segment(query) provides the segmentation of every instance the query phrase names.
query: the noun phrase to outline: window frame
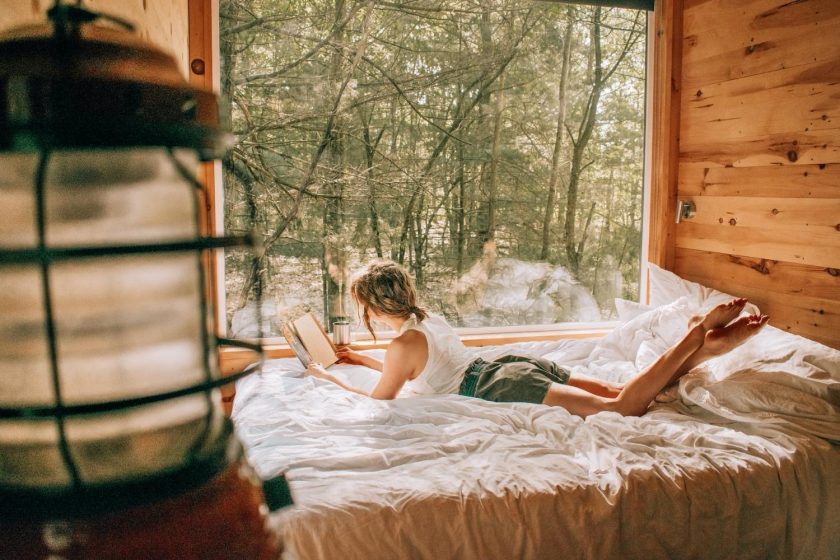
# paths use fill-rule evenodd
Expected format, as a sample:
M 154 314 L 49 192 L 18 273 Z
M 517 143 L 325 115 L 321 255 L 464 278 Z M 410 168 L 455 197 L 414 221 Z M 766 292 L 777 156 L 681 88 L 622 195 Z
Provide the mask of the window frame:
M 680 34 L 682 21 L 683 0 L 656 2 L 654 11 L 647 14 L 646 111 L 642 207 L 642 244 L 640 258 L 640 302 L 649 303 L 649 282 L 647 262 L 668 269 L 673 265 L 675 227 L 673 217 L 676 209 L 679 111 L 679 85 L 681 58 Z M 220 93 L 219 0 L 188 0 L 188 21 L 189 83 L 197 87 Z M 533 341 L 588 338 L 602 336 L 609 332 L 618 322 L 562 323 L 554 325 L 526 325 L 510 327 L 462 328 L 458 331 L 466 345 L 477 346 Z M 198 178 L 205 185 L 203 227 L 206 234 L 221 235 L 223 226 L 222 205 L 223 190 L 220 161 L 203 163 Z M 213 326 L 218 336 L 225 336 L 224 254 L 221 250 L 205 257 L 208 299 L 214 308 Z M 220 350 L 219 362 L 223 374 L 234 370 L 250 354 L 242 350 Z M 267 358 L 294 356 L 291 349 L 279 338 L 263 340 Z M 390 339 L 386 338 L 375 340 L 358 337 L 352 346 L 364 349 L 385 347 Z

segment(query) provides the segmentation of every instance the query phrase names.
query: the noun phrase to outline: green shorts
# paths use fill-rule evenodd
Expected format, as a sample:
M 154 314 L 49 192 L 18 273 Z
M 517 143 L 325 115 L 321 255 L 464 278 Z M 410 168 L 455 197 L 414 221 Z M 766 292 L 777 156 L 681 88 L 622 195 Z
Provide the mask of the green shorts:
M 459 394 L 496 402 L 515 402 L 542 403 L 552 383 L 568 384 L 570 372 L 566 369 L 547 359 L 507 355 L 490 362 L 478 358 L 468 367 L 460 387 Z

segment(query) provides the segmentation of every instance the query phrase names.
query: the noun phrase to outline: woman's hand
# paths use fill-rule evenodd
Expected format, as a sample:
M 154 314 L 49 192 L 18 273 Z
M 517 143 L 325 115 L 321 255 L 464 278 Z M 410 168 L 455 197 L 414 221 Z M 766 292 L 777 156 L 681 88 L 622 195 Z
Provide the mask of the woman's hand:
M 363 355 L 350 349 L 345 347 L 337 350 L 336 354 L 338 357 L 338 363 L 367 366 L 366 357 Z
M 305 374 L 331 382 L 348 391 L 360 394 L 367 397 L 371 397 L 369 393 L 348 384 L 327 372 L 321 364 L 316 362 L 311 362 L 305 371 Z
M 311 376 L 323 379 L 332 379 L 330 375 L 320 363 L 316 362 L 311 362 L 305 371 L 305 375 L 311 375 Z

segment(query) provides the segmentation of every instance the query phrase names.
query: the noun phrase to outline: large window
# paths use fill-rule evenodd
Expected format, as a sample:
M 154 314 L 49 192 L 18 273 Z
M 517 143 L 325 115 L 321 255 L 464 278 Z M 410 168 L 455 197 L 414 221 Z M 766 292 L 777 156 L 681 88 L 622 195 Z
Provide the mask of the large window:
M 275 336 L 283 318 L 306 307 L 316 311 L 328 325 L 335 316 L 353 315 L 346 291 L 349 277 L 361 264 L 376 257 L 393 258 L 412 272 L 425 304 L 463 327 L 526 325 L 608 320 L 614 316 L 613 298 L 639 298 L 645 114 L 646 12 L 517 0 L 420 0 L 405 2 L 334 0 L 220 0 L 221 83 L 237 144 L 224 164 L 225 229 L 241 233 L 255 218 L 267 252 L 254 266 L 245 255 L 232 252 L 225 257 L 227 329 L 234 336 L 255 335 L 253 295 L 258 284 L 263 294 L 265 322 Z

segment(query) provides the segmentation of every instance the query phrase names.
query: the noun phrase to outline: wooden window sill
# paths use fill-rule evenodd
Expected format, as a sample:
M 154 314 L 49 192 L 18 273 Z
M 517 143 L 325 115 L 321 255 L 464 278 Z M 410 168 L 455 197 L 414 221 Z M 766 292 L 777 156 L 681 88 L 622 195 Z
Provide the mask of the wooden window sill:
M 600 323 L 588 328 L 576 325 L 572 328 L 562 327 L 533 330 L 502 330 L 496 329 L 492 332 L 467 332 L 462 334 L 461 338 L 465 345 L 471 347 L 569 339 L 583 339 L 603 337 L 615 326 L 610 323 Z M 246 350 L 230 348 L 221 350 L 219 354 L 220 369 L 223 376 L 237 372 L 254 359 L 254 354 Z M 295 357 L 289 345 L 274 339 L 265 343 L 265 358 L 270 359 Z M 375 341 L 371 339 L 354 341 L 350 347 L 357 350 L 385 349 L 391 340 L 390 336 Z
M 585 339 L 603 337 L 613 329 L 615 323 L 599 323 L 589 327 L 583 327 L 579 324 L 569 326 L 545 327 L 534 330 L 480 329 L 465 330 L 460 336 L 466 346 L 475 347 L 516 343 L 571 339 Z M 219 364 L 221 375 L 224 377 L 240 371 L 255 359 L 254 353 L 243 349 L 227 348 L 219 351 Z M 287 358 L 295 356 L 289 346 L 275 339 L 266 343 L 264 347 L 266 359 Z M 370 340 L 354 341 L 350 348 L 361 350 L 381 349 L 387 347 L 392 338 L 384 338 L 376 341 Z M 223 409 L 228 416 L 232 414 L 233 401 L 235 397 L 235 386 L 230 384 L 221 388 Z

